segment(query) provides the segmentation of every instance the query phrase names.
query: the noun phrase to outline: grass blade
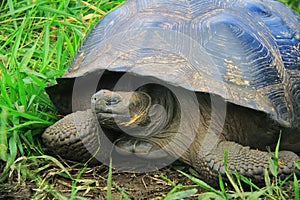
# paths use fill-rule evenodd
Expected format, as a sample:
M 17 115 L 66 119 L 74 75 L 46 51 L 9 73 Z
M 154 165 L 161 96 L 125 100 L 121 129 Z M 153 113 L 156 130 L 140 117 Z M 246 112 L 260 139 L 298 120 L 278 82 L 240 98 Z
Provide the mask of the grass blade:
M 195 187 L 194 189 L 186 190 L 173 193 L 168 199 L 169 200 L 174 200 L 186 198 L 190 197 L 194 194 L 197 193 L 197 189 Z
M 107 185 L 107 199 L 109 200 L 113 199 L 111 197 L 112 181 L 112 158 L 110 158 L 109 173 L 108 172 Z
M 64 38 L 64 34 L 60 32 L 59 31 L 57 38 L 57 40 L 55 48 L 54 48 L 56 52 L 56 58 L 57 66 L 60 68 L 62 60 L 62 54 Z M 62 31 L 63 33 L 63 30 Z
M 124 199 L 127 200 L 132 200 L 130 198 L 126 193 L 121 187 L 114 183 L 115 186 L 121 194 Z
M 15 9 L 13 7 L 13 11 L 12 9 L 8 14 L 4 14 L 4 13 L 0 15 L 0 24 L 5 22 L 5 20 L 4 19 L 9 17 L 10 18 L 12 17 L 10 16 L 15 16 L 17 14 L 23 13 L 24 11 L 31 10 L 37 5 L 35 4 L 31 4 L 29 5 L 25 5 L 22 7 Z M 13 21 L 16 21 L 16 18 L 14 18 Z M 10 22 L 13 20 L 9 19 L 9 23 Z M 11 0 L 9 1 L 13 2 Z M 17 29 L 18 28 L 14 29 L 17 30 Z M 15 28 L 15 25 L 14 26 Z
M 258 191 L 254 192 L 250 192 L 247 198 L 247 200 L 256 200 L 260 199 L 260 197 L 267 191 L 265 190 L 261 189 Z
M 294 162 L 294 163 L 298 170 L 300 170 L 300 163 L 295 161 Z
M 36 51 L 36 47 L 39 41 L 39 38 L 33 45 L 25 54 L 23 58 L 20 63 L 20 68 L 18 69 L 26 69 L 31 60 L 34 53 Z
M 8 151 L 7 134 L 6 126 L 7 120 L 7 109 L 5 108 L 3 109 L 2 110 L 1 115 L 0 132 L 0 159 L 4 161 L 7 161 L 8 157 L 7 151 Z
M 45 12 L 49 12 L 53 14 L 56 14 L 60 16 L 71 17 L 72 19 L 76 19 L 76 20 L 80 21 L 77 17 L 66 12 L 59 10 L 49 7 L 45 6 L 39 6 L 39 10 L 43 10 Z
M 231 172 L 226 169 L 225 172 L 227 177 L 229 181 L 233 187 L 235 191 L 241 199 L 245 199 L 244 195 L 243 194 L 236 183 L 236 182 L 233 177 Z
M 46 120 L 44 120 L 40 118 L 37 116 L 33 115 L 20 111 L 18 111 L 7 107 L 5 108 L 9 111 L 9 115 L 12 115 L 18 117 L 22 117 L 32 121 L 35 121 L 40 122 L 46 125 L 50 125 L 53 123 Z
M 17 147 L 17 143 L 20 142 L 18 135 L 16 132 L 14 132 L 12 137 L 10 137 L 9 142 L 9 144 L 10 156 L 12 160 L 15 160 L 17 156 L 18 151 Z
M 278 158 L 279 156 L 279 152 L 281 137 L 281 130 L 280 132 L 277 144 L 275 150 L 275 157 Z
M 261 189 L 250 180 L 246 177 L 242 175 L 237 173 L 238 172 L 233 172 L 235 175 L 237 177 L 242 181 L 251 187 L 257 190 L 259 190 Z
M 13 0 L 8 0 L 8 2 L 10 14 L 11 15 L 13 19 L 15 19 L 14 9 L 14 5 L 12 1 Z M 17 31 L 18 28 L 16 20 L 14 20 L 13 21 L 14 27 Z
M 45 27 L 44 42 L 43 53 L 43 57 L 41 71 L 45 71 L 43 70 L 47 67 L 48 61 L 49 49 L 50 43 L 49 45 L 50 41 L 49 43 L 50 38 L 49 36 L 50 22 L 48 22 Z
M 72 187 L 70 199 L 72 200 L 73 199 L 77 199 L 79 198 L 75 198 L 77 197 L 75 196 L 78 191 L 78 189 L 76 189 L 76 184 L 77 186 L 78 181 L 82 175 L 86 170 L 87 166 L 84 166 L 82 170 L 80 172 L 76 177 L 75 181 L 72 182 Z
M 43 159 L 48 160 L 54 163 L 61 169 L 62 169 L 63 172 L 69 176 L 69 178 L 72 178 L 73 179 L 72 175 L 71 175 L 66 167 L 64 167 L 64 165 L 55 158 L 51 156 L 45 155 L 41 155 L 43 156 L 32 156 L 27 159 Z M 23 158 L 22 156 L 21 158 Z M 16 161 L 17 163 L 17 160 Z
M 223 194 L 218 191 L 203 181 L 197 178 L 191 176 L 179 170 L 176 170 L 188 178 L 193 182 L 197 184 L 199 186 L 205 189 L 210 192 L 212 192 L 219 195 L 219 196 L 223 197 Z
M 12 61 L 10 62 L 16 63 L 16 55 L 18 55 L 18 52 L 19 50 L 22 37 L 23 30 L 27 20 L 26 19 L 25 17 L 24 20 L 23 20 L 21 25 L 17 30 L 14 43 L 12 50 Z M 16 65 L 15 67 L 17 67 Z
M 23 80 L 21 74 L 17 69 L 16 71 L 17 81 L 18 85 L 18 89 L 19 95 L 18 96 L 21 103 L 23 107 L 23 108 L 27 108 L 27 100 L 26 98 L 27 96 L 25 92 L 26 91 Z
M 297 178 L 295 174 L 293 174 L 294 178 L 294 191 L 295 197 L 294 198 L 295 200 L 299 200 L 299 184 Z
M 219 176 L 219 185 L 220 189 L 224 196 L 226 196 L 226 192 L 222 178 L 221 174 L 219 172 L 218 178 Z
M 268 170 L 266 169 L 264 169 L 264 178 L 267 190 L 267 191 L 271 196 L 273 192 L 273 190 L 272 192 L 271 181 Z
M 224 200 L 224 198 L 222 198 L 217 194 L 213 192 L 207 192 L 203 193 L 198 196 L 198 200 L 213 200 L 211 199 L 218 200 Z

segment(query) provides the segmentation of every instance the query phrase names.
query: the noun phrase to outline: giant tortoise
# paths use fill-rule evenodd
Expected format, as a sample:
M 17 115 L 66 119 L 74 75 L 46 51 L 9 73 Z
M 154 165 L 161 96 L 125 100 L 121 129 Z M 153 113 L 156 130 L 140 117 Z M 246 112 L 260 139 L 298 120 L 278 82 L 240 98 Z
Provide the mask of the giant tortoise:
M 49 151 L 62 157 L 83 162 L 106 162 L 110 156 L 114 162 L 127 157 L 139 159 L 160 167 L 178 159 L 194 167 L 207 181 L 215 182 L 219 174 L 224 175 L 226 166 L 257 182 L 263 181 L 264 169 L 268 167 L 278 140 L 281 144 L 278 159 L 279 175 L 284 177 L 294 172 L 300 174 L 293 161 L 300 161 L 300 20 L 298 15 L 281 3 L 271 0 L 129 0 L 103 18 L 89 33 L 79 49 L 73 61 L 63 77 L 57 79 L 57 84 L 46 89 L 51 99 L 65 117 L 45 130 L 42 136 L 45 145 Z M 134 169 L 135 161 L 131 158 L 129 167 Z

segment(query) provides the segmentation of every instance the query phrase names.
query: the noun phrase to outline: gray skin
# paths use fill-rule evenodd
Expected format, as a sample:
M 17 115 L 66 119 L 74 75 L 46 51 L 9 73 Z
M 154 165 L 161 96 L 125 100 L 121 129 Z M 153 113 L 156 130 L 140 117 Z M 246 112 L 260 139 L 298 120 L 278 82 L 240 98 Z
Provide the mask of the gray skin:
M 97 124 L 107 130 L 117 148 L 117 152 L 125 157 L 132 154 L 145 159 L 154 159 L 172 156 L 194 167 L 209 183 L 216 184 L 220 172 L 225 178 L 224 151 L 228 151 L 228 167 L 251 179 L 256 183 L 262 183 L 264 179 L 264 169 L 268 168 L 270 159 L 272 154 L 267 151 L 267 146 L 273 151 L 278 141 L 280 131 L 282 131 L 281 143 L 279 155 L 279 176 L 284 177 L 294 172 L 299 175 L 299 170 L 295 169 L 294 161 L 300 161 L 300 146 L 299 129 L 290 129 L 282 127 L 270 118 L 267 114 L 229 103 L 226 104 L 226 115 L 224 123 L 212 119 L 212 108 L 210 95 L 203 93 L 197 93 L 200 117 L 195 116 L 195 109 L 180 109 L 180 105 L 193 103 L 191 99 L 192 92 L 182 89 L 184 96 L 180 103 L 170 90 L 158 85 L 144 86 L 138 91 L 133 92 L 100 90 L 91 97 L 91 109 L 76 112 L 68 115 L 47 129 L 43 134 L 43 140 L 49 151 L 65 158 L 84 162 L 91 159 L 95 163 L 90 152 L 95 152 L 99 148 L 105 151 L 105 142 L 99 140 L 99 131 Z M 222 118 L 222 113 L 217 114 L 215 119 Z M 210 134 L 207 141 L 207 134 Z M 169 145 L 172 140 L 173 145 Z M 86 146 L 90 146 L 87 151 Z

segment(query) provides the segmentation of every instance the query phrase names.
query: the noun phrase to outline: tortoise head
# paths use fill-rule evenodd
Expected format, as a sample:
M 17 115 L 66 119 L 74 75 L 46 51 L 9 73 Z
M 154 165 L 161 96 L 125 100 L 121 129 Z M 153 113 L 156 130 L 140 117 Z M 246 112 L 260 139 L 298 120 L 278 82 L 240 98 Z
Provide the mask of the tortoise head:
M 142 138 L 146 138 L 152 136 L 162 130 L 167 123 L 167 114 L 161 104 L 156 104 L 153 101 L 151 96 L 145 92 L 141 91 L 120 91 L 100 90 L 92 96 L 91 101 L 91 106 L 93 111 L 96 115 L 101 126 L 116 132 L 124 132 L 130 136 Z

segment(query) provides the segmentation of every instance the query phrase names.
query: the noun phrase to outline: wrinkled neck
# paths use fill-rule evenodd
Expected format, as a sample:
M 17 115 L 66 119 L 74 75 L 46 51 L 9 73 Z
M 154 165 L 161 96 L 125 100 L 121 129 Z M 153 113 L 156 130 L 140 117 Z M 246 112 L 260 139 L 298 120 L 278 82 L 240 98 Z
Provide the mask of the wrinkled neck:
M 151 105 L 148 111 L 147 115 L 149 123 L 144 127 L 144 132 L 142 136 L 147 137 L 152 137 L 160 133 L 172 124 L 174 120 L 173 120 L 176 115 L 176 107 L 177 103 L 171 91 L 161 86 L 157 85 L 152 85 L 141 89 L 141 90 L 151 96 Z
M 195 138 L 197 133 L 197 129 L 200 119 L 199 105 L 196 94 L 190 91 L 178 88 L 175 88 L 172 95 L 169 97 L 173 99 L 168 101 L 172 104 L 166 103 L 166 109 L 168 109 L 168 123 L 166 127 L 159 133 L 154 137 L 149 139 L 151 140 L 173 156 L 178 158 L 180 157 L 183 159 L 188 158 L 189 149 Z

